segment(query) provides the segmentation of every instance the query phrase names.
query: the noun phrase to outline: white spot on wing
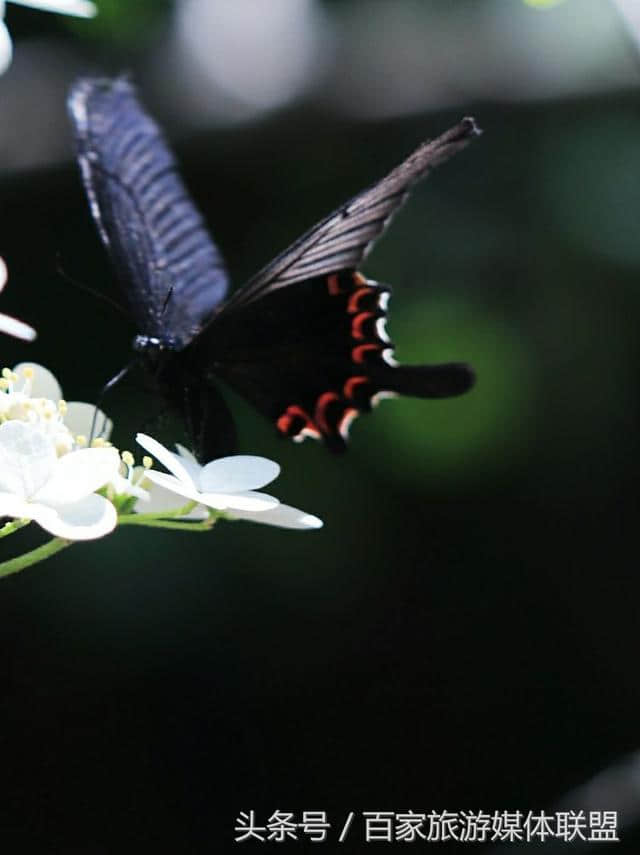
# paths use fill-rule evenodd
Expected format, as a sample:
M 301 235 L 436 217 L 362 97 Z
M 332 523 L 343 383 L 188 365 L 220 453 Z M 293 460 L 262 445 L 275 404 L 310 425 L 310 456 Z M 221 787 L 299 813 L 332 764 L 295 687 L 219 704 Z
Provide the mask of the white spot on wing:
M 375 326 L 377 335 L 380 340 L 385 343 L 391 342 L 386 329 L 386 317 L 382 317 L 378 319 L 377 318 Z
M 373 395 L 371 399 L 371 405 L 375 407 L 383 400 L 397 398 L 398 394 L 392 391 L 382 390 Z
M 398 364 L 394 357 L 394 353 L 393 348 L 387 347 L 382 352 L 382 359 L 391 367 L 397 367 Z
M 321 434 L 317 431 L 311 428 L 305 427 L 297 434 L 293 437 L 293 441 L 299 443 L 303 442 L 307 438 L 311 438 L 317 440 L 321 439 Z
M 348 409 L 342 418 L 339 425 L 339 432 L 341 436 L 345 441 L 348 439 L 351 426 L 354 420 L 358 417 L 359 413 L 358 409 Z

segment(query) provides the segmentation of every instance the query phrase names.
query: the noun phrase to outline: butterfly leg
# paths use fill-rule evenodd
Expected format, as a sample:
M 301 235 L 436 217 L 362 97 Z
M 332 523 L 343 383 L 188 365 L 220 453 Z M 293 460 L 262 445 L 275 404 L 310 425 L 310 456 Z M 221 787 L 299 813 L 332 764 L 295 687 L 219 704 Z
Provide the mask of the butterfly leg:
M 215 458 L 235 453 L 237 446 L 237 436 L 232 416 L 223 397 L 213 384 L 196 382 L 182 386 L 182 399 L 179 405 L 193 452 L 200 462 L 207 462 Z
M 101 406 L 106 394 L 120 382 L 129 372 L 138 360 L 134 359 L 122 369 L 104 385 L 100 392 L 96 403 L 92 420 L 89 441 L 91 443 L 96 435 L 96 425 L 99 411 L 101 413 Z M 105 429 L 106 423 L 106 417 L 99 431 L 97 432 L 98 436 L 102 435 Z

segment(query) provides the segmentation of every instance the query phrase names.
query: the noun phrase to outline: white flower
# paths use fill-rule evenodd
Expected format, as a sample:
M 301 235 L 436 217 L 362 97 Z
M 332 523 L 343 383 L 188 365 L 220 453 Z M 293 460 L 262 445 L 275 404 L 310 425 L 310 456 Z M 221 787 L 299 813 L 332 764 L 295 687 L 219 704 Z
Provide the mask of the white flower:
M 101 410 L 97 409 L 94 404 L 85 402 L 71 401 L 64 404 L 64 422 L 74 436 L 81 435 L 89 436 L 95 418 L 95 435 L 104 440 L 109 440 L 113 427 L 113 423 Z M 27 391 L 31 398 L 49 399 L 58 405 L 64 398 L 61 387 L 54 375 L 46 368 L 36 363 L 23 362 L 16 366 L 13 371 L 26 377 L 26 383 L 23 387 L 23 391 Z
M 95 4 L 89 0 L 9 0 L 9 2 L 43 11 L 72 15 L 78 17 L 89 18 L 94 17 L 97 13 L 97 9 Z
M 36 335 L 36 331 L 27 324 L 21 321 L 4 314 L 0 314 L 0 332 L 1 332 L 26 341 L 31 341 L 35 339 Z M 8 39 L 8 35 L 1 20 L 0 21 L 0 75 L 4 69 L 3 66 L 3 51 L 6 51 L 6 39 Z M 8 276 L 7 268 L 4 260 L 0 257 L 0 292 L 4 289 Z M 10 40 L 9 42 L 9 60 L 10 58 Z
M 283 528 L 304 530 L 321 528 L 324 524 L 319 518 L 291 506 L 280 504 L 273 508 L 260 513 L 235 511 L 226 515 L 232 519 L 243 520 L 271 525 Z
M 70 540 L 86 540 L 101 537 L 113 530 L 117 521 L 116 510 L 110 501 L 93 492 L 109 482 L 117 472 L 120 460 L 117 451 L 111 448 L 96 448 L 77 450 L 58 458 L 53 441 L 38 425 L 15 420 L 0 424 L 0 516 L 31 519 L 53 535 Z
M 96 434 L 105 441 L 111 433 L 112 422 L 91 404 L 82 402 L 65 402 L 62 397 L 62 391 L 54 375 L 46 368 L 34 363 L 21 363 L 12 370 L 4 369 L 0 381 L 0 421 L 19 420 L 39 425 L 53 439 L 58 456 L 73 450 L 78 437 L 88 437 L 95 414 Z
M 33 363 L 21 363 L 12 370 L 4 369 L 0 381 L 0 421 L 18 420 L 37 425 L 52 439 L 58 456 L 64 455 L 84 445 L 93 432 L 95 445 L 104 446 L 112 432 L 113 422 L 91 403 L 63 401 L 61 388 L 54 375 L 43 366 Z M 130 496 L 146 501 L 150 495 L 139 484 L 144 474 L 122 461 L 118 470 L 108 485 L 108 496 Z
M 3 369 L 0 381 L 0 422 L 16 420 L 39 426 L 53 441 L 58 456 L 73 450 L 74 439 L 69 429 L 64 423 L 64 413 L 66 405 L 61 399 L 58 388 L 52 399 L 48 394 L 41 396 L 34 396 L 33 378 L 39 375 L 41 382 L 37 391 L 51 392 L 51 384 L 58 385 L 50 372 L 40 366 L 25 363 L 16 367 L 17 370 Z
M 146 474 L 146 468 L 141 466 L 134 466 L 135 462 L 133 456 L 128 450 L 121 454 L 121 462 L 119 471 L 113 480 L 111 480 L 107 488 L 107 496 L 112 499 L 117 496 L 119 500 L 126 497 L 131 497 L 148 503 L 150 498 L 149 492 L 141 486 Z
M 30 7 L 36 9 L 87 18 L 97 15 L 97 9 L 94 3 L 89 0 L 9 0 L 15 4 Z M 12 56 L 12 44 L 10 36 L 3 20 L 5 11 L 5 0 L 0 0 L 0 75 L 4 72 L 11 62 Z
M 278 464 L 263 457 L 244 455 L 236 455 L 215 460 L 201 466 L 187 450 L 178 445 L 179 454 L 174 454 L 154 439 L 144 434 L 137 434 L 136 441 L 148 452 L 156 457 L 169 471 L 171 475 L 151 470 L 145 475 L 156 487 L 151 493 L 150 503 L 145 504 L 145 512 L 168 510 L 172 507 L 167 494 L 175 494 L 209 507 L 224 511 L 227 517 L 265 523 L 286 528 L 308 529 L 322 527 L 322 521 L 315 517 L 295 508 L 280 504 L 276 498 L 254 491 L 275 479 L 281 470 Z M 197 507 L 190 517 L 202 519 L 206 514 Z
M 10 64 L 12 57 L 12 43 L 9 33 L 3 20 L 4 16 L 4 0 L 0 0 L 0 74 L 4 73 Z

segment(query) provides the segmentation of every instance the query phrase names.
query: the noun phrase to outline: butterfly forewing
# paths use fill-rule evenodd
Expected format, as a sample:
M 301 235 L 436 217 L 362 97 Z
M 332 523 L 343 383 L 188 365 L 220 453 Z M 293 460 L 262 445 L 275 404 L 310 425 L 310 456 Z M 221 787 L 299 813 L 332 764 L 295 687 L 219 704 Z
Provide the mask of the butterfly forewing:
M 393 215 L 405 201 L 413 184 L 427 175 L 432 168 L 445 161 L 463 148 L 480 132 L 472 118 L 466 118 L 434 140 L 424 143 L 397 167 L 381 180 L 355 196 L 315 226 L 258 273 L 241 289 L 232 296 L 228 305 L 236 306 L 258 298 L 270 292 L 314 277 L 357 268 L 388 225 Z
M 205 230 L 201 217 L 192 202 L 177 172 L 175 161 L 158 127 L 140 106 L 132 86 L 126 79 L 112 80 L 82 79 L 72 89 L 68 103 L 74 128 L 79 162 L 92 213 L 123 286 L 141 334 L 158 340 L 169 348 L 181 349 L 194 337 L 226 294 L 227 277 L 221 256 Z

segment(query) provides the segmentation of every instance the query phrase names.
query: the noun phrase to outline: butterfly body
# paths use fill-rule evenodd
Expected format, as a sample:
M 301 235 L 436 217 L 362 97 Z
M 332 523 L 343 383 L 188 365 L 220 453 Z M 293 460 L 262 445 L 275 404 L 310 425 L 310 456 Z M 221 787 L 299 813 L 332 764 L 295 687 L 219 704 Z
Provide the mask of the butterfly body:
M 464 146 L 479 131 L 468 118 L 431 143 L 425 143 L 381 181 L 354 197 L 311 229 L 225 301 L 229 281 L 221 258 L 177 173 L 176 165 L 159 129 L 142 108 L 128 80 L 80 80 L 71 91 L 69 106 L 77 143 L 79 163 L 93 216 L 121 281 L 139 330 L 133 344 L 153 384 L 170 408 L 182 415 L 197 456 L 207 459 L 232 450 L 236 439 L 233 420 L 216 386 L 220 379 L 246 398 L 275 425 L 280 434 L 298 441 L 307 437 L 323 438 L 330 449 L 343 451 L 352 419 L 387 396 L 444 397 L 463 393 L 474 383 L 473 371 L 462 363 L 434 366 L 397 366 L 385 325 L 390 289 L 362 276 L 357 267 L 418 179 Z

